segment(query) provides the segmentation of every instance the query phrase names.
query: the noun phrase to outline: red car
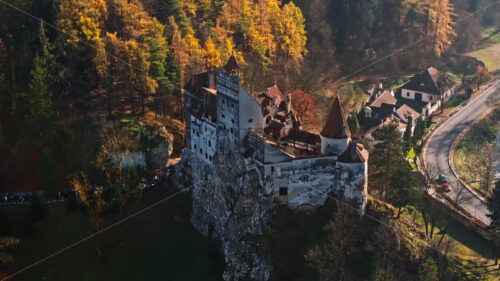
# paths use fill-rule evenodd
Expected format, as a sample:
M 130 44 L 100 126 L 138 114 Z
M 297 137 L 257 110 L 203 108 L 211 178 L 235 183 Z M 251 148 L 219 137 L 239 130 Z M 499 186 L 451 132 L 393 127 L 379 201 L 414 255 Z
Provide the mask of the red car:
M 442 190 L 447 193 L 451 191 L 451 189 L 448 183 L 443 183 L 441 186 Z

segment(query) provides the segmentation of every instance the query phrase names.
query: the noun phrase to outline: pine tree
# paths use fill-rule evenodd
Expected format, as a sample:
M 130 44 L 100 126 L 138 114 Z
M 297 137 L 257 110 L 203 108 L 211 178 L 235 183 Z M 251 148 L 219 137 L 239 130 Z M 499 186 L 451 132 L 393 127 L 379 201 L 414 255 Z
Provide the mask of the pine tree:
M 358 121 L 357 116 L 355 112 L 352 112 L 350 116 L 349 116 L 347 120 L 348 124 L 350 130 L 355 133 L 359 132 L 360 128 L 359 122 Z
M 497 181 L 494 188 L 493 193 L 488 199 L 487 203 L 487 207 L 490 213 L 487 216 L 491 219 L 490 228 L 494 229 L 496 231 L 500 231 L 500 181 Z
M 359 111 L 357 114 L 357 118 L 360 125 L 361 126 L 363 126 L 365 124 L 367 116 L 367 112 L 365 107 L 363 106 Z
M 409 165 L 406 163 L 402 163 L 402 165 L 398 165 L 395 170 L 391 176 L 390 181 L 389 195 L 388 196 L 390 201 L 394 206 L 398 208 L 397 218 L 399 218 L 401 213 L 402 207 L 411 204 L 417 200 L 418 193 L 417 186 L 417 181 L 411 170 Z
M 425 127 L 423 119 L 420 117 L 418 118 L 417 118 L 412 139 L 413 144 L 414 148 L 418 142 L 419 141 L 420 141 L 423 136 L 425 132 Z
M 57 68 L 57 64 L 53 52 L 54 47 L 47 39 L 44 26 L 43 21 L 40 25 L 40 32 L 39 36 L 41 45 L 39 52 L 34 59 L 33 68 L 31 71 L 31 79 L 29 84 L 30 92 L 28 99 L 29 122 L 31 128 L 38 136 L 36 139 L 41 142 L 49 143 L 55 137 L 54 130 L 54 126 L 53 122 L 56 115 L 56 109 L 53 100 L 53 95 L 52 91 L 55 84 L 55 72 Z
M 411 150 L 412 144 L 412 131 L 413 123 L 412 116 L 409 116 L 408 119 L 407 125 L 403 136 L 404 150 L 405 154 L 406 154 Z
M 397 170 L 397 168 L 407 164 L 405 160 L 402 148 L 403 144 L 402 139 L 396 125 L 394 124 L 390 124 L 381 128 L 378 139 L 381 142 L 376 144 L 370 158 L 371 163 L 369 164 L 375 169 L 370 179 L 372 182 L 372 186 L 376 188 L 387 198 L 391 184 L 391 179 Z

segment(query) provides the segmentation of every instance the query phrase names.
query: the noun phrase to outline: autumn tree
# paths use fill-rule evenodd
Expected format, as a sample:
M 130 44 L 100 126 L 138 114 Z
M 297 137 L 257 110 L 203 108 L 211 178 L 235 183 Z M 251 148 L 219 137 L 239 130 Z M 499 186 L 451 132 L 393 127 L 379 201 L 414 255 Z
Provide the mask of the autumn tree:
M 21 241 L 17 238 L 11 237 L 1 237 L 0 240 L 0 265 L 4 265 L 7 263 L 14 261 L 14 259 L 11 253 L 11 252 L 16 245 Z
M 122 160 L 127 156 L 129 151 L 137 150 L 139 145 L 135 138 L 132 137 L 129 132 L 118 126 L 112 122 L 107 122 L 102 124 L 99 135 L 101 145 L 95 163 L 96 168 L 102 172 L 107 182 L 113 190 L 119 205 L 122 215 L 125 204 L 132 200 L 139 199 L 142 195 L 142 191 L 140 184 L 136 166 L 123 167 Z
M 102 187 L 93 187 L 90 183 L 87 174 L 83 172 L 78 172 L 71 178 L 70 182 L 77 193 L 80 201 L 85 207 L 87 211 L 90 216 L 94 233 L 100 230 L 104 222 L 104 213 L 107 209 L 108 205 L 104 198 L 104 191 Z
M 319 127 L 319 121 L 316 116 L 316 106 L 311 96 L 304 92 L 303 90 L 298 89 L 292 91 L 291 94 L 292 104 L 292 108 L 297 115 L 297 116 L 301 121 L 304 125 L 313 128 Z
M 60 1 L 59 12 L 57 23 L 58 28 L 63 32 L 60 37 L 60 44 L 65 56 L 68 60 L 70 70 L 78 69 L 74 65 L 80 64 L 87 65 L 87 61 L 91 61 L 94 69 L 98 76 L 103 78 L 107 70 L 107 56 L 105 50 L 104 38 L 105 34 L 104 26 L 108 13 L 105 0 L 76 0 L 74 1 Z M 76 73 L 70 73 L 74 75 L 79 75 Z
M 217 49 L 211 38 L 212 37 L 208 37 L 205 43 L 203 52 L 203 56 L 205 63 L 205 68 L 208 70 L 213 70 L 217 67 L 220 67 L 222 64 L 220 52 Z
M 481 85 L 485 83 L 490 81 L 493 77 L 493 75 L 488 71 L 487 67 L 479 64 L 476 68 L 476 71 L 474 79 L 475 79 L 477 86 L 477 90 L 479 90 Z
M 439 0 L 435 1 L 428 1 L 428 27 L 429 33 L 432 39 L 432 45 L 431 45 L 433 53 L 437 56 L 440 57 L 442 53 L 448 49 L 453 42 L 453 40 L 456 36 L 453 17 L 455 17 L 454 8 L 453 4 L 448 0 Z

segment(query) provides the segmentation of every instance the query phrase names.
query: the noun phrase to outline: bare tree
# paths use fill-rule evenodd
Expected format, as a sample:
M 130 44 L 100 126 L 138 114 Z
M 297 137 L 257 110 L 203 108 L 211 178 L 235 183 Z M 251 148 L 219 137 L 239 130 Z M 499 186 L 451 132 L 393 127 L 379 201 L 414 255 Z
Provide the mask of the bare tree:
M 445 96 L 447 92 L 451 89 L 454 83 L 449 76 L 445 73 L 441 73 L 438 79 L 437 84 L 438 91 L 440 96 L 441 106 L 441 110 L 443 113 L 444 109 L 445 101 Z

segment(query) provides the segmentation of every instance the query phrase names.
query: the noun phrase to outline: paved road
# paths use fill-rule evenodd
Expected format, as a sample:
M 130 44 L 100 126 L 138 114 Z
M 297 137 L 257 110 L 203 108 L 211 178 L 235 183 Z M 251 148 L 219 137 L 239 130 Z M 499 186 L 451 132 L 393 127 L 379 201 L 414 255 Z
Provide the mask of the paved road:
M 434 133 L 428 143 L 424 152 L 424 161 L 430 175 L 442 173 L 446 175 L 450 184 L 452 191 L 448 194 L 471 214 L 484 223 L 489 224 L 490 220 L 486 215 L 488 211 L 485 204 L 470 191 L 462 185 L 452 172 L 449 161 L 449 156 L 451 147 L 454 141 L 461 132 L 471 123 L 492 106 L 494 102 L 500 99 L 500 87 L 496 82 L 490 87 L 484 93 L 465 107 L 439 127 Z

